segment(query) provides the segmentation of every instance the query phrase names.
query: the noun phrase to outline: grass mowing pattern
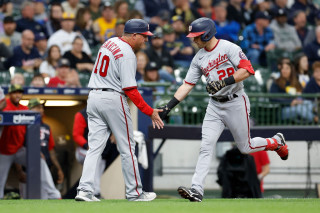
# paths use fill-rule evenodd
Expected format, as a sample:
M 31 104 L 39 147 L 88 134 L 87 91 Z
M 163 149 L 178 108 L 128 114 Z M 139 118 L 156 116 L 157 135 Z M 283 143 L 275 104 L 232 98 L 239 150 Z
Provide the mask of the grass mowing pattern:
M 177 212 L 186 213 L 190 212 L 195 213 L 273 213 L 320 213 L 320 199 L 204 199 L 202 203 L 194 203 L 181 199 L 157 199 L 151 202 L 129 202 L 125 200 L 103 200 L 100 202 L 77 202 L 73 200 L 0 200 L 0 213 L 65 213 L 106 213 L 110 212 L 115 213 L 172 213 Z

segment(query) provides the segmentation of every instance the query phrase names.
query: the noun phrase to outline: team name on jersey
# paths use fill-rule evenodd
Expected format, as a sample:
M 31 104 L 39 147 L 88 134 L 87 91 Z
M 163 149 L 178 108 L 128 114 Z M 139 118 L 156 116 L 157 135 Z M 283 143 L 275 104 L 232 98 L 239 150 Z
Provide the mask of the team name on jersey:
M 209 60 L 207 67 L 201 67 L 201 69 L 203 73 L 206 77 L 209 75 L 210 71 L 211 71 L 215 68 L 220 68 L 218 67 L 229 60 L 227 56 L 227 54 L 222 55 L 222 57 L 219 53 L 219 55 L 216 59 L 212 60 Z
M 121 50 L 118 45 L 113 42 L 109 40 L 110 41 L 108 41 L 104 44 L 103 45 L 101 48 L 105 48 L 109 50 L 113 55 L 115 59 L 116 60 L 124 56 L 123 55 L 122 53 L 121 55 Z

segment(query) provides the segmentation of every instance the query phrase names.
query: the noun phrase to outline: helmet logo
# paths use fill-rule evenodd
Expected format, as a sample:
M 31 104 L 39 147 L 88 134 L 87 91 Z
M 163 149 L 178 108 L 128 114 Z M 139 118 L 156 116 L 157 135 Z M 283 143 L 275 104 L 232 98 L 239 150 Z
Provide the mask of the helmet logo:
M 192 30 L 192 26 L 190 24 L 189 29 L 190 32 Z

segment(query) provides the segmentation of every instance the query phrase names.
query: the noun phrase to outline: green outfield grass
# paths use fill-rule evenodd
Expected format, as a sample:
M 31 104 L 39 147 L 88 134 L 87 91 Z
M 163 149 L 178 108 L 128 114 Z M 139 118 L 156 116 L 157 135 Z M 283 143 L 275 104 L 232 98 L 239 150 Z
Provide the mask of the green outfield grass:
M 0 213 L 62 213 L 66 212 L 71 213 L 105 213 L 109 212 L 116 213 L 166 213 L 179 212 L 184 213 L 188 212 L 197 213 L 207 212 L 214 213 L 286 213 L 320 213 L 320 199 L 204 199 L 202 203 L 192 203 L 187 200 L 179 199 L 157 199 L 151 202 L 129 202 L 125 200 L 104 200 L 100 202 L 77 202 L 73 200 L 0 200 Z

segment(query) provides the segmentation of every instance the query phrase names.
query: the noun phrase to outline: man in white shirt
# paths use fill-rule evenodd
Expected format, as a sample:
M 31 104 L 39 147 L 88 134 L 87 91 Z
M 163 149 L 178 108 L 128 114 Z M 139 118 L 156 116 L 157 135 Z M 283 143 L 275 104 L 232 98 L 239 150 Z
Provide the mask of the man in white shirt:
M 75 19 L 74 21 L 75 15 L 72 13 L 68 13 L 64 12 L 62 17 L 61 24 L 61 29 L 57 31 L 49 38 L 48 43 L 48 48 L 50 48 L 53 44 L 58 45 L 61 51 L 61 55 L 62 55 L 67 51 L 71 50 L 72 48 L 72 43 L 74 39 L 76 36 L 80 36 L 82 38 L 83 42 L 83 46 L 82 51 L 84 51 L 87 55 L 91 56 L 91 51 L 89 46 L 86 40 L 81 34 L 74 31 L 73 30 L 75 23 Z

